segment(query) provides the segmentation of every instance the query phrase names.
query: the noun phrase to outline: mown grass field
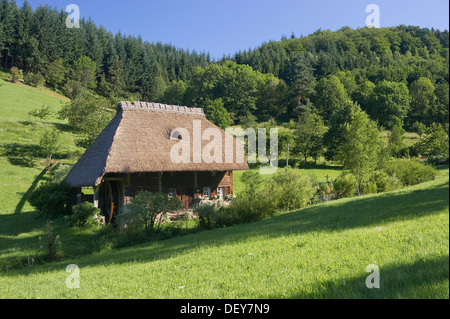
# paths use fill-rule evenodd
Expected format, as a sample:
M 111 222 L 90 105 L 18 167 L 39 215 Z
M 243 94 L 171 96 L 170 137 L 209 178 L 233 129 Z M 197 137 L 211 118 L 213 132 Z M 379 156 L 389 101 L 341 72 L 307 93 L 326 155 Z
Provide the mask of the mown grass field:
M 47 104 L 56 112 L 64 98 L 22 85 L 10 83 L 0 80 L 0 154 L 0 267 L 0 298 L 449 298 L 449 257 L 448 166 L 440 171 L 437 180 L 394 192 L 330 202 L 287 213 L 260 222 L 201 232 L 181 237 L 119 249 L 109 249 L 95 229 L 79 229 L 66 227 L 62 221 L 55 221 L 53 235 L 60 235 L 64 257 L 63 261 L 24 268 L 27 258 L 34 256 L 39 245 L 39 237 L 45 237 L 44 227 L 46 220 L 40 217 L 27 202 L 27 196 L 46 178 L 44 160 L 34 153 L 46 126 L 38 124 L 34 130 L 28 122 L 28 112 Z M 340 174 L 340 166 L 320 165 L 299 166 L 305 174 L 311 174 L 319 181 L 332 180 Z M 63 129 L 61 146 L 63 155 L 77 151 L 72 133 L 64 131 L 65 124 L 54 115 L 46 120 L 47 127 L 56 126 Z M 370 264 L 379 265 L 381 274 L 381 289 L 369 289 L 365 287 L 366 267 Z M 67 264 L 77 264 L 80 268 L 80 289 L 66 288 Z M 243 172 L 234 172 L 234 192 L 238 195 L 243 186 L 239 179 Z

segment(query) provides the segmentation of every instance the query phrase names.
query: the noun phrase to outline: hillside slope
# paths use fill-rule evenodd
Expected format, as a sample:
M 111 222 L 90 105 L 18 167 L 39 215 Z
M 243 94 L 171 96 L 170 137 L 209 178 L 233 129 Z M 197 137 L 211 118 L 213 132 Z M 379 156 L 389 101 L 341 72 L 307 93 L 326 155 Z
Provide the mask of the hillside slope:
M 42 178 L 41 174 L 45 168 L 44 161 L 40 154 L 39 141 L 46 130 L 56 127 L 63 131 L 59 142 L 61 154 L 69 154 L 77 149 L 74 143 L 73 135 L 65 130 L 65 122 L 58 119 L 56 115 L 62 104 L 68 99 L 45 88 L 36 89 L 19 83 L 15 84 L 0 78 L 0 197 L 0 214 L 20 213 L 24 209 L 29 209 L 23 195 L 30 191 L 30 187 L 34 188 L 36 183 Z M 42 123 L 38 120 L 35 129 L 31 124 L 27 113 L 44 105 L 50 107 L 53 113 Z
M 449 240 L 448 169 L 441 171 L 437 180 L 394 192 L 335 201 L 284 214 L 265 221 L 209 231 L 163 241 L 20 270 L 0 274 L 0 298 L 262 298 L 449 298 Z M 371 263 L 380 267 L 381 289 L 368 289 L 365 284 L 368 274 L 364 271 Z M 70 263 L 80 267 L 80 289 L 66 288 L 66 267 Z

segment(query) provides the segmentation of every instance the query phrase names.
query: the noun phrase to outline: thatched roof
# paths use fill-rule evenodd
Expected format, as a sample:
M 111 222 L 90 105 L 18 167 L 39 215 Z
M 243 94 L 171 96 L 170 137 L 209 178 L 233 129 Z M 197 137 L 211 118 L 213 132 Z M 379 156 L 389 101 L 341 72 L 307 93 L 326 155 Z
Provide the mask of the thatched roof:
M 244 170 L 249 169 L 246 161 L 239 161 L 236 157 L 236 147 L 242 148 L 241 144 L 235 139 L 225 139 L 226 133 L 206 119 L 202 109 L 143 102 L 120 102 L 118 106 L 118 112 L 111 121 L 73 167 L 66 178 L 67 183 L 73 187 L 95 186 L 100 184 L 104 175 L 110 173 L 172 172 L 181 171 L 211 171 Z M 200 121 L 202 131 L 209 128 L 216 128 L 220 130 L 222 138 L 222 163 L 206 163 L 202 160 L 196 164 L 193 160 L 192 140 L 194 119 Z M 170 133 L 177 128 L 184 128 L 189 132 L 191 143 L 191 162 L 175 164 L 171 161 L 170 154 L 172 147 L 180 141 L 170 138 Z M 234 156 L 231 163 L 226 163 L 225 156 L 226 141 L 234 144 Z M 211 140 L 202 141 L 202 149 L 207 144 L 211 145 Z

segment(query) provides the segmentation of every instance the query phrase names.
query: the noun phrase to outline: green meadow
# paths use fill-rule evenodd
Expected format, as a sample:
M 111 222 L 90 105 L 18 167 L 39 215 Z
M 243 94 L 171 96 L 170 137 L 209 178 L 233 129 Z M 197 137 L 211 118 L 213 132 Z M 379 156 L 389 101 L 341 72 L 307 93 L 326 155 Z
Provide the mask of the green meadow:
M 53 263 L 6 272 L 0 275 L 1 297 L 6 298 L 449 298 L 449 258 L 448 169 L 437 180 L 394 192 L 334 201 L 287 213 L 259 222 L 203 232 L 153 243 L 68 259 L 62 262 Z M 80 289 L 68 289 L 66 266 L 75 263 L 80 268 Z M 367 289 L 365 282 L 368 275 L 366 267 L 373 264 L 380 268 L 380 288 Z M 19 235 L 12 231 L 10 236 Z
M 36 89 L 20 84 L 14 84 L 0 80 L 0 144 L 0 298 L 449 298 L 449 216 L 448 195 L 449 173 L 448 166 L 439 168 L 436 180 L 392 192 L 333 201 L 281 214 L 263 221 L 208 231 L 195 231 L 184 236 L 121 248 L 111 248 L 97 229 L 67 227 L 62 219 L 53 221 L 53 235 L 59 235 L 64 256 L 61 261 L 28 265 L 39 249 L 39 237 L 45 237 L 44 226 L 46 222 L 27 202 L 27 198 L 40 183 L 50 178 L 45 169 L 44 159 L 38 155 L 40 138 L 48 127 L 59 127 L 62 133 L 57 161 L 73 163 L 81 150 L 75 145 L 75 138 L 66 128 L 65 122 L 58 119 L 56 113 L 65 99 L 45 88 Z M 301 165 L 297 168 L 321 181 L 332 180 L 341 173 L 339 166 L 323 165 Z M 28 112 L 45 104 L 50 106 L 55 114 L 33 128 L 28 119 Z M 68 289 L 66 266 L 75 263 L 80 268 L 80 289 Z M 368 289 L 366 285 L 367 265 L 377 265 L 380 270 L 380 288 Z M 234 172 L 234 191 L 238 195 L 243 186 L 240 180 L 241 172 Z M 195 227 L 193 220 L 188 226 Z

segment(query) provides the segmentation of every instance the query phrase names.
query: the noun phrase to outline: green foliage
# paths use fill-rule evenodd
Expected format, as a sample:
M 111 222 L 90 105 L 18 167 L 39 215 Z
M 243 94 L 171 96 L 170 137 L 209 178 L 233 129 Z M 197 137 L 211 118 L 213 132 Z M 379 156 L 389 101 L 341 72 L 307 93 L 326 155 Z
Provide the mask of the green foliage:
M 430 156 L 449 156 L 449 135 L 441 125 L 436 123 L 432 123 L 432 125 L 426 129 L 425 137 L 420 140 L 416 145 L 416 149 L 419 154 Z
M 328 129 L 323 138 L 326 149 L 325 154 L 325 158 L 328 160 L 335 160 L 339 158 L 339 149 L 345 142 L 347 131 L 347 127 L 351 122 L 355 114 L 361 110 L 360 106 L 350 100 L 346 100 L 340 109 L 334 111 L 328 123 Z
M 116 96 L 120 96 L 125 88 L 124 71 L 123 66 L 118 57 L 114 58 L 113 62 L 109 70 L 109 81 L 111 84 L 111 88 L 114 93 Z
M 258 191 L 259 191 L 263 181 L 261 176 L 258 172 L 249 170 L 244 172 L 241 177 L 241 181 L 244 185 L 244 189 L 242 192 L 243 197 L 251 198 L 255 197 Z
M 433 167 L 425 165 L 416 160 L 412 159 L 392 159 L 386 163 L 383 169 L 389 176 L 397 178 L 404 186 L 416 185 L 416 184 L 432 180 L 436 177 L 436 171 Z
M 379 130 L 375 122 L 372 121 L 364 111 L 357 111 L 344 133 L 345 140 L 339 147 L 339 157 L 344 164 L 344 168 L 349 169 L 352 173 L 356 175 L 357 183 L 360 184 L 378 167 L 381 160 L 382 150 L 382 144 Z
M 184 99 L 186 92 L 187 88 L 185 83 L 181 80 L 177 81 L 172 81 L 164 92 L 162 99 L 161 97 L 161 102 L 164 103 L 171 105 L 180 105 L 184 104 Z
M 34 130 L 36 123 L 36 119 L 40 119 L 42 124 L 44 120 L 52 115 L 53 115 L 53 113 L 50 107 L 50 106 L 43 104 L 41 108 L 37 109 L 34 109 L 28 112 L 28 116 L 29 120 L 33 127 Z M 34 118 L 34 121 L 31 119 Z
M 53 181 L 56 182 L 62 182 L 65 178 L 71 169 L 73 167 L 70 165 L 65 165 L 61 164 L 57 163 L 59 164 L 54 165 L 49 168 L 49 174 L 50 172 L 53 176 Z
M 421 77 L 412 83 L 409 89 L 411 97 L 411 120 L 420 120 L 429 123 L 432 118 L 432 113 L 434 109 L 436 101 L 436 97 L 434 93 L 435 89 L 433 84 L 429 78 Z
M 60 133 L 57 129 L 53 128 L 54 129 L 46 130 L 44 134 L 40 140 L 39 144 L 41 148 L 42 154 L 43 156 L 47 157 L 48 161 L 48 164 L 50 167 L 52 155 L 56 153 L 58 149 L 58 142 L 60 137 Z
M 323 154 L 324 149 L 323 136 L 327 130 L 321 117 L 314 113 L 309 112 L 299 117 L 298 123 L 296 127 L 296 136 L 295 147 L 294 151 L 298 154 L 304 157 L 304 161 L 306 165 L 307 157 L 310 156 L 316 159 Z
M 227 217 L 231 215 L 234 220 L 234 224 L 246 223 L 253 222 L 265 219 L 271 217 L 276 213 L 277 209 L 275 205 L 274 199 L 271 195 L 267 190 L 262 190 L 252 196 L 246 196 L 242 194 L 232 201 L 231 205 L 228 208 L 229 212 Z
M 379 124 L 387 128 L 392 128 L 398 119 L 403 120 L 405 119 L 410 109 L 410 102 L 411 98 L 406 84 L 384 80 L 377 84 L 374 90 L 375 99 L 371 109 L 370 109 L 369 113 L 373 118 L 378 120 Z
M 361 83 L 353 94 L 353 97 L 357 103 L 361 106 L 361 109 L 365 111 L 367 113 L 371 112 L 374 107 L 375 99 L 375 91 L 376 85 L 372 82 L 368 80 L 366 80 L 362 83 Z
M 419 136 L 420 140 L 422 137 L 426 132 L 426 128 L 427 129 L 426 125 L 420 122 L 418 122 L 416 121 L 412 126 L 412 128 L 416 131 Z
M 52 227 L 53 222 L 49 220 L 48 220 L 45 225 L 45 235 L 46 243 L 45 241 L 46 255 L 46 260 L 51 261 L 57 261 L 62 259 L 64 255 L 62 248 L 61 240 L 59 235 L 53 236 L 53 225 Z M 39 241 L 41 242 L 41 248 L 45 248 L 44 247 L 42 243 L 42 237 L 39 237 Z
M 390 175 L 385 172 L 386 171 L 380 170 L 376 171 L 372 177 L 372 182 L 376 184 L 377 189 L 375 190 L 379 193 L 393 191 L 401 188 L 402 184 L 400 180 L 394 175 Z
M 10 68 L 11 78 L 11 82 L 16 83 L 19 79 L 23 79 L 23 70 L 19 69 L 19 68 L 14 66 Z
M 74 205 L 72 208 L 72 215 L 68 216 L 68 219 L 71 225 L 82 228 L 83 227 L 90 227 L 97 226 L 101 223 L 100 209 L 95 207 L 94 207 L 93 203 L 89 202 L 84 202 L 79 205 Z
M 48 65 L 46 71 L 46 79 L 48 83 L 52 85 L 56 88 L 62 85 L 66 75 L 66 70 L 64 65 L 64 61 L 61 57 Z
M 269 191 L 267 193 L 273 203 L 278 210 L 287 211 L 306 207 L 314 194 L 315 190 L 309 177 L 304 176 L 299 170 L 288 168 L 286 169 L 281 169 L 276 172 L 268 186 Z
M 63 105 L 59 113 L 59 117 L 62 119 L 67 119 L 71 127 L 77 132 L 81 133 L 84 138 L 80 144 L 86 147 L 90 145 L 100 133 L 111 119 L 112 115 L 112 110 L 110 106 L 110 102 L 104 98 L 94 96 L 90 94 L 81 94 L 69 102 Z
M 221 99 L 217 99 L 207 104 L 206 109 L 206 115 L 208 119 L 209 120 L 216 125 L 221 128 L 224 129 L 228 127 L 232 124 L 232 121 L 229 114 L 225 108 L 223 103 Z
M 164 193 L 153 193 L 146 191 L 141 191 L 132 199 L 130 204 L 124 206 L 124 210 L 119 214 L 117 222 L 119 229 L 125 230 L 129 233 L 133 233 L 144 228 L 147 233 L 151 233 L 154 229 L 156 224 L 158 229 L 163 219 L 162 219 L 161 214 L 168 212 L 173 212 L 179 209 L 181 209 L 182 205 L 181 201 L 177 197 L 170 198 Z
M 407 132 L 403 129 L 401 121 L 398 121 L 396 124 L 395 123 L 389 133 L 389 146 L 391 154 L 396 157 L 400 157 L 405 148 L 404 139 L 404 134 Z
M 326 121 L 330 119 L 333 113 L 341 110 L 344 106 L 349 97 L 344 85 L 343 85 L 338 77 L 333 75 L 323 78 L 319 80 L 315 88 L 316 92 L 314 103 L 318 107 L 320 114 Z
M 204 229 L 210 229 L 227 227 L 237 223 L 237 216 L 233 215 L 234 211 L 231 210 L 227 207 L 213 203 L 203 203 L 200 205 L 196 205 L 193 210 L 199 219 L 199 226 Z
M 436 85 L 435 88 L 436 104 L 433 111 L 433 122 L 444 124 L 444 123 L 448 124 L 449 118 L 449 82 L 443 82 Z
M 287 145 L 289 144 L 290 153 L 296 146 L 296 136 L 295 129 L 291 129 L 288 122 L 288 125 L 285 127 L 280 127 L 278 130 L 278 148 L 279 152 L 287 152 Z M 270 135 L 270 131 L 269 129 L 269 133 Z
M 97 68 L 96 63 L 86 56 L 82 56 L 74 63 L 73 74 L 73 78 L 78 81 L 82 84 L 84 88 L 94 89 L 96 86 L 96 75 L 97 77 L 96 70 Z
M 355 185 L 356 177 L 356 176 L 350 173 L 343 173 L 334 181 L 333 185 L 337 198 L 343 198 L 352 197 L 356 195 Z
M 128 239 L 136 239 L 139 233 L 143 230 L 144 226 L 144 222 L 142 218 L 142 212 L 134 206 L 127 204 L 120 208 L 118 216 L 116 217 L 116 221 L 117 228 L 119 232 L 126 232 Z
M 29 85 L 36 87 L 44 85 L 45 81 L 45 80 L 41 73 L 36 73 L 28 72 L 24 77 L 24 82 Z
M 56 217 L 69 214 L 76 198 L 76 190 L 72 188 L 65 182 L 48 182 L 41 185 L 34 190 L 28 199 L 31 205 L 39 211 L 43 215 L 51 217 Z

